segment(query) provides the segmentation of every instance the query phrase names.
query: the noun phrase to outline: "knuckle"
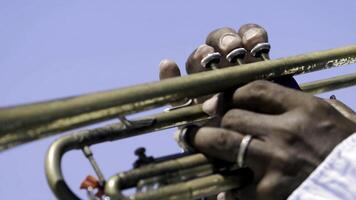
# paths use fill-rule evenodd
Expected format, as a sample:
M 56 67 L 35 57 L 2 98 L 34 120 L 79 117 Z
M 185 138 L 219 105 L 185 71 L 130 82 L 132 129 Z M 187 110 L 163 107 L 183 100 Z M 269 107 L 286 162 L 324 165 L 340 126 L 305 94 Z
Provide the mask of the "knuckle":
M 282 150 L 280 149 L 274 152 L 274 156 L 273 156 L 275 160 L 282 164 L 283 166 L 287 166 L 289 165 L 291 161 L 291 157 L 289 151 L 287 150 Z
M 254 95 L 259 97 L 266 94 L 270 92 L 271 84 L 269 81 L 263 80 L 257 80 L 255 81 L 254 81 L 245 86 L 246 93 L 247 92 L 248 92 Z
M 222 147 L 226 147 L 229 141 L 229 134 L 225 132 L 221 132 L 220 135 L 219 133 L 216 139 L 216 142 L 217 146 Z
M 306 112 L 307 113 L 315 113 L 313 114 L 320 113 L 332 113 L 334 110 L 332 106 L 330 104 L 323 100 L 315 98 L 316 97 L 311 97 L 309 101 L 305 101 L 308 102 L 304 104 L 304 109 Z
M 234 121 L 234 112 L 233 110 L 229 110 L 223 117 L 221 122 L 221 126 L 227 128 L 231 128 L 232 125 Z
M 237 100 L 243 97 L 248 94 L 251 95 L 252 95 L 257 98 L 261 98 L 260 97 L 265 95 L 269 92 L 271 84 L 268 81 L 264 80 L 256 80 L 242 87 L 234 92 L 233 97 L 234 100 Z
M 296 152 L 293 150 L 287 148 L 283 148 L 275 151 L 273 158 L 276 164 L 277 162 L 278 164 L 278 168 L 282 170 L 284 174 L 295 175 L 299 171 L 301 166 L 300 164 L 300 160 L 298 157 L 298 152 Z
M 246 131 L 249 129 L 250 121 L 251 123 L 251 119 L 247 114 L 247 116 L 242 112 L 235 109 L 231 110 L 229 110 L 223 117 L 221 121 L 221 127 L 225 128 L 229 130 L 238 131 Z
M 254 81 L 248 84 L 247 86 L 250 87 L 251 90 L 255 90 L 260 91 L 267 90 L 269 88 L 270 82 L 265 80 L 258 80 Z

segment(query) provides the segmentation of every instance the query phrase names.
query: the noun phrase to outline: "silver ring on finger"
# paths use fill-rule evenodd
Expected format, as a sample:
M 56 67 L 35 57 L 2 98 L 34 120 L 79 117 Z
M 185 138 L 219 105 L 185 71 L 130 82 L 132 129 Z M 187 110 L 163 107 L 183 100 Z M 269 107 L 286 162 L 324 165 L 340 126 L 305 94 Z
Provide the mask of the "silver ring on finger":
M 245 162 L 244 164 L 246 152 L 248 147 L 250 143 L 253 138 L 253 136 L 251 135 L 246 135 L 242 138 L 239 149 L 237 156 L 237 164 L 239 168 L 245 167 Z

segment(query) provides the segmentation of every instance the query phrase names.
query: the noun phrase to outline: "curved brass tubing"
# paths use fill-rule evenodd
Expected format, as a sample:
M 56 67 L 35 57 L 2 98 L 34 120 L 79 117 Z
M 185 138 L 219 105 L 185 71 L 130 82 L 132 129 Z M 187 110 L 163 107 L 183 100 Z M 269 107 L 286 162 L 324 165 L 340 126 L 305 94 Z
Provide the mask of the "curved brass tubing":
M 61 160 L 64 154 L 69 151 L 75 149 L 79 149 L 86 145 L 91 145 L 104 142 L 126 138 L 146 133 L 184 125 L 204 120 L 209 120 L 209 117 L 203 112 L 200 104 L 192 106 L 186 107 L 168 112 L 164 112 L 159 114 L 147 117 L 146 119 L 152 119 L 152 123 L 142 127 L 126 128 L 121 124 L 118 123 L 95 129 L 81 131 L 60 138 L 51 145 L 46 156 L 46 173 L 48 182 L 52 190 L 59 199 L 79 199 L 70 189 L 64 180 L 61 168 Z M 139 170 L 133 170 L 115 175 L 110 178 L 105 186 L 105 191 L 113 199 L 128 199 L 120 191 L 137 184 L 138 180 L 157 175 L 164 172 L 190 169 L 205 166 L 203 169 L 212 172 L 213 165 L 203 154 L 195 154 L 172 161 L 168 161 L 152 168 L 152 166 L 140 168 Z M 225 189 L 235 188 L 240 186 L 243 182 L 231 182 L 231 179 L 218 174 L 214 174 L 204 179 L 194 181 L 162 189 L 158 191 L 152 191 L 146 195 L 139 194 L 136 196 L 131 196 L 130 199 L 138 199 L 142 200 L 155 199 L 159 193 L 164 193 L 167 195 L 179 195 L 174 191 L 180 191 L 179 194 L 188 196 L 193 194 L 190 193 L 192 188 L 201 187 L 209 179 L 210 182 L 214 180 L 223 185 Z M 318 81 L 302 84 L 301 87 L 303 91 L 315 94 L 351 86 L 356 85 L 356 72 L 355 74 L 340 76 Z M 209 185 L 204 185 L 215 189 L 206 190 L 206 193 L 198 193 L 202 196 L 217 191 L 216 187 Z M 186 188 L 184 189 L 177 190 L 177 188 Z

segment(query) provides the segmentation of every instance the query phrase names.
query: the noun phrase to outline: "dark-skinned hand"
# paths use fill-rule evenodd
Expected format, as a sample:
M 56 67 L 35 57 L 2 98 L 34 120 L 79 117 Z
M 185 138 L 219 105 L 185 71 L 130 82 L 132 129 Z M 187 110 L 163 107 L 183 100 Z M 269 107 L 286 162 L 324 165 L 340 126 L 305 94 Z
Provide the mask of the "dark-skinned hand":
M 255 175 L 254 184 L 234 194 L 230 193 L 220 194 L 220 199 L 236 199 L 232 197 L 240 197 L 240 199 L 286 199 L 289 195 L 324 159 L 336 145 L 356 131 L 356 123 L 350 120 L 326 101 L 302 92 L 284 87 L 267 81 L 255 81 L 236 90 L 230 102 L 230 109 L 223 115 L 220 128 L 206 127 L 200 128 L 196 134 L 192 143 L 197 150 L 213 157 L 233 162 L 236 161 L 237 153 L 243 136 L 248 134 L 254 136 L 248 148 L 245 158 L 245 164 L 252 169 Z M 213 113 L 218 103 L 214 99 L 205 103 L 206 112 Z M 339 107 L 343 112 L 347 112 L 346 116 L 355 116 L 355 112 Z
M 323 160 L 338 143 L 356 131 L 355 113 L 345 105 L 335 100 L 326 101 L 302 92 L 284 87 L 267 81 L 255 81 L 236 90 L 230 99 L 213 98 L 205 102 L 203 107 L 207 113 L 215 115 L 219 111 L 221 118 L 221 122 L 218 127 L 204 127 L 199 129 L 191 142 L 195 149 L 212 157 L 236 163 L 237 153 L 243 136 L 248 134 L 254 136 L 248 148 L 245 158 L 245 164 L 253 170 L 255 176 L 254 183 L 240 190 L 232 192 L 225 192 L 218 195 L 218 199 L 278 199 L 285 199 Z M 190 55 L 186 63 L 186 70 L 188 74 L 201 72 L 207 70 L 199 63 L 208 53 L 219 52 L 223 58 L 233 49 L 241 47 L 251 50 L 256 43 L 267 42 L 267 35 L 258 25 L 248 24 L 241 27 L 239 31 L 228 28 L 218 29 L 209 34 L 206 40 L 206 44 L 200 46 Z M 165 60 L 160 63 L 160 79 L 180 76 L 179 68 L 175 62 L 169 60 Z M 260 61 L 248 54 L 244 60 L 245 63 Z M 231 65 L 226 59 L 222 59 L 218 67 L 226 67 Z M 221 113 L 219 107 L 223 105 L 225 112 Z M 201 98 L 196 101 L 201 102 L 208 98 Z

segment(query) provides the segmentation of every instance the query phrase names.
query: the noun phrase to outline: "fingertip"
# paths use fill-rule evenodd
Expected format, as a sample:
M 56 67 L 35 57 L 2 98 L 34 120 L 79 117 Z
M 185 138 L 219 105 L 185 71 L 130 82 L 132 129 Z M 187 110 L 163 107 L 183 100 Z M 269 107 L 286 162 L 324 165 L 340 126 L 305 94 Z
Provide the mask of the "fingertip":
M 193 58 L 200 59 L 206 56 L 207 54 L 212 53 L 214 52 L 214 48 L 212 46 L 205 44 L 203 44 L 199 46 L 195 52 Z
M 206 44 L 214 47 L 218 45 L 219 39 L 223 35 L 231 33 L 236 33 L 236 30 L 233 29 L 228 27 L 224 27 L 216 29 L 209 33 L 206 39 Z
M 243 46 L 241 37 L 240 36 L 234 29 L 227 27 L 223 27 L 225 28 L 220 28 L 213 31 L 209 34 L 206 40 L 206 44 L 211 46 L 225 57 L 227 55 L 233 50 L 239 48 Z
M 205 69 L 201 64 L 201 60 L 206 56 L 211 53 L 214 53 L 214 48 L 208 45 L 204 44 L 202 44 L 190 55 L 186 63 L 186 70 L 188 74 L 198 73 L 201 72 L 205 71 Z
M 243 45 L 241 37 L 236 33 L 227 33 L 220 38 L 218 48 L 219 46 L 219 51 L 225 55 L 229 53 L 233 50 L 239 48 L 241 48 Z
M 239 28 L 238 33 L 241 37 L 243 34 L 244 33 L 249 29 L 252 28 L 263 28 L 259 25 L 254 23 L 248 23 L 243 25 Z
M 159 71 L 160 69 L 159 76 L 160 80 L 166 79 L 168 78 L 177 77 L 181 75 L 178 65 L 173 61 L 168 59 L 163 59 L 159 64 Z
M 214 96 L 204 102 L 202 106 L 202 110 L 207 114 L 211 116 L 215 114 L 216 114 L 217 109 L 218 105 L 218 95 L 214 95 Z
M 247 50 L 249 51 L 255 47 L 258 43 L 263 43 L 268 42 L 268 35 L 266 30 L 261 26 L 256 24 L 251 23 L 241 26 L 238 32 L 242 40 L 242 43 Z

